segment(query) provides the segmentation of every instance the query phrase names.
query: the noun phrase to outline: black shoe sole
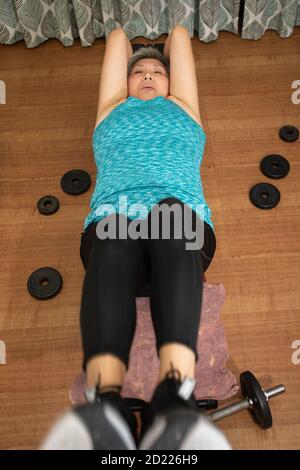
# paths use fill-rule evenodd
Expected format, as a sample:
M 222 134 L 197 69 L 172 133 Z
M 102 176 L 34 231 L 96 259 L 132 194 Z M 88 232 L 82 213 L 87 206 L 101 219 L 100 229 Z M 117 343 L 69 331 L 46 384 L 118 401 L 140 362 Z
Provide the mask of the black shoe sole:
M 139 446 L 139 450 L 230 450 L 231 448 L 227 440 L 221 431 L 202 414 L 196 411 L 190 410 L 177 410 L 165 414 L 156 416 L 153 423 L 142 438 Z

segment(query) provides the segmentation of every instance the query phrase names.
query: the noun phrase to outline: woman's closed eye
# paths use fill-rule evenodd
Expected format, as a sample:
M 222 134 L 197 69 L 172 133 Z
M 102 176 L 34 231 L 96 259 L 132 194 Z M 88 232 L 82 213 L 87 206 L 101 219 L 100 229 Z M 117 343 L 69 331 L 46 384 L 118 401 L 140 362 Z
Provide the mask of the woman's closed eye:
M 142 73 L 142 71 L 136 71 L 135 74 L 138 73 Z M 158 71 L 154 72 L 157 73 L 162 74 L 162 72 Z

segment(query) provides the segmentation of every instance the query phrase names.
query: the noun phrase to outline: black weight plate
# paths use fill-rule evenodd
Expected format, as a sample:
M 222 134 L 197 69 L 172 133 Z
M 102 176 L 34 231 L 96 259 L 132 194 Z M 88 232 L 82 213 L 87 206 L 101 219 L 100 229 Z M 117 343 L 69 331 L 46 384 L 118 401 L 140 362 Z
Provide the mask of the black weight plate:
M 273 154 L 275 155 L 268 155 L 262 159 L 260 166 L 261 171 L 264 175 L 273 179 L 279 179 L 285 177 L 289 173 L 290 167 L 289 161 L 280 155 Z
M 136 44 L 132 44 L 132 48 L 133 52 L 134 53 L 140 49 L 144 47 L 148 48 L 149 47 L 153 47 L 157 49 L 157 50 L 163 54 L 164 47 L 164 43 L 156 43 L 150 44 L 152 43 L 147 44 L 143 43 L 134 43 Z
M 135 43 L 131 45 L 133 46 L 132 47 L 133 53 L 134 53 L 140 49 L 144 47 L 147 47 L 147 45 L 143 43 Z
M 37 299 L 42 300 L 47 300 L 52 298 L 58 294 L 62 287 L 62 278 L 60 274 L 56 269 L 49 267 L 42 267 L 33 272 L 28 279 L 27 283 L 27 287 L 30 294 Z
M 267 429 L 272 427 L 272 417 L 271 412 L 268 401 L 262 388 L 257 380 L 253 374 L 249 371 L 246 371 L 240 374 L 240 382 L 242 390 L 244 396 L 251 399 L 253 403 L 253 407 L 250 411 L 256 421 L 262 429 Z
M 279 203 L 280 199 L 280 193 L 278 189 L 274 185 L 267 183 L 258 183 L 251 188 L 249 195 L 251 202 L 257 207 L 263 209 L 271 209 L 275 207 Z
M 40 198 L 37 204 L 37 207 L 40 213 L 46 215 L 51 215 L 58 211 L 59 206 L 59 202 L 57 198 L 56 197 L 51 195 L 47 195 Z
M 71 195 L 78 195 L 83 193 L 87 191 L 90 187 L 91 183 L 91 179 L 88 173 L 82 170 L 71 170 L 63 175 L 61 179 L 61 186 L 64 192 Z
M 299 131 L 296 127 L 289 125 L 285 126 L 283 126 L 280 130 L 279 135 L 281 139 L 287 142 L 293 142 L 297 140 L 299 136 Z
M 154 47 L 160 52 L 163 54 L 164 48 L 164 43 L 157 43 L 153 44 L 153 46 Z

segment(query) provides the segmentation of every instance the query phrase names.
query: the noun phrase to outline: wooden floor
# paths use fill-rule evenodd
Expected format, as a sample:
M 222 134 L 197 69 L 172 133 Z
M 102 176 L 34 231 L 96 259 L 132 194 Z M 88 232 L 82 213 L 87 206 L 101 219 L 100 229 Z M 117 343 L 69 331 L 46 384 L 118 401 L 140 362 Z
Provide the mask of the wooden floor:
M 53 38 L 35 49 L 27 49 L 22 41 L 12 46 L 0 46 L 0 79 L 6 82 L 6 105 L 0 105 L 0 163 L 1 242 L 2 268 L 0 274 L 0 339 L 6 343 L 6 364 L 0 365 L 0 449 L 36 449 L 52 423 L 69 406 L 68 391 L 73 378 L 80 370 L 82 357 L 79 324 L 79 311 L 84 270 L 79 257 L 80 236 L 94 186 L 96 170 L 93 159 L 91 140 L 96 117 L 100 71 L 106 40 L 100 39 L 90 48 L 82 48 L 77 38 L 74 47 L 66 48 Z M 242 40 L 229 32 L 221 32 L 217 41 L 206 44 L 192 38 L 199 84 L 201 114 L 207 142 L 201 173 L 206 200 L 211 208 L 217 239 L 217 252 L 206 274 L 208 283 L 224 283 L 226 298 L 222 311 L 230 352 L 230 369 L 237 373 L 250 369 L 266 388 L 283 383 L 287 392 L 271 401 L 274 426 L 266 431 L 260 430 L 247 411 L 218 422 L 235 449 L 296 449 L 300 447 L 300 365 L 292 362 L 293 342 L 300 339 L 300 139 L 293 144 L 284 142 L 277 136 L 280 127 L 289 123 L 300 128 L 300 105 L 292 103 L 293 81 L 300 80 L 300 27 L 290 37 L 282 40 L 276 32 L 270 31 L 259 41 Z M 26 285 L 29 274 L 41 266 L 53 266 L 61 272 L 64 284 L 61 293 L 49 301 L 37 301 L 28 294 Z M 249 188 L 259 182 L 270 182 L 280 188 L 281 200 L 277 208 L 267 211 L 255 208 L 248 199 Z M 75 197 L 65 194 L 60 187 L 60 177 L 74 167 L 84 169 L 91 174 L 93 183 L 88 193 Z M 271 153 L 284 155 L 292 165 L 288 176 L 275 182 L 262 175 L 259 168 L 260 159 Z M 46 194 L 56 195 L 60 199 L 61 209 L 51 217 L 41 216 L 36 208 L 37 199 Z M 166 34 L 156 41 L 165 42 Z

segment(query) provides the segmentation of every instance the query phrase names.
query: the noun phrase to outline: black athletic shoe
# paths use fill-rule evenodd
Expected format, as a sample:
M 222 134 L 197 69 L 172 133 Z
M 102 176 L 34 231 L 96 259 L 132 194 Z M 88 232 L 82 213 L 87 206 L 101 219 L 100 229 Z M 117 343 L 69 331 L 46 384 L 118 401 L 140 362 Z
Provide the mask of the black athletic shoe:
M 171 371 L 167 372 L 166 377 L 156 388 L 153 394 L 151 402 L 144 407 L 141 412 L 141 421 L 142 425 L 140 438 L 142 439 L 148 429 L 152 424 L 156 415 L 165 413 L 172 410 L 180 408 L 197 410 L 195 411 L 199 412 L 197 402 L 192 392 L 195 385 L 195 381 L 188 378 L 181 382 L 180 372 L 172 367 Z
M 195 380 L 188 378 L 181 382 L 179 370 L 172 369 L 166 375 L 166 377 L 156 388 L 150 403 L 145 406 L 141 413 L 141 419 L 142 425 L 139 450 L 154 450 L 219 449 L 232 449 L 225 437 L 207 417 L 199 411 L 199 408 L 193 392 L 195 385 Z M 179 375 L 177 379 L 175 373 Z
M 82 450 L 136 450 L 138 444 L 137 429 L 137 420 L 134 414 L 127 407 L 123 399 L 118 392 L 107 392 L 100 395 L 96 393 L 94 402 L 75 407 L 61 418 L 53 427 L 42 445 L 41 450 L 73 450 L 77 449 Z
M 136 447 L 138 444 L 138 436 L 137 429 L 138 425 L 136 416 L 134 414 L 127 406 L 124 400 L 120 395 L 119 392 L 105 392 L 107 393 L 97 394 L 96 397 L 96 401 L 100 403 L 108 403 L 117 410 L 126 422 L 134 439 Z

